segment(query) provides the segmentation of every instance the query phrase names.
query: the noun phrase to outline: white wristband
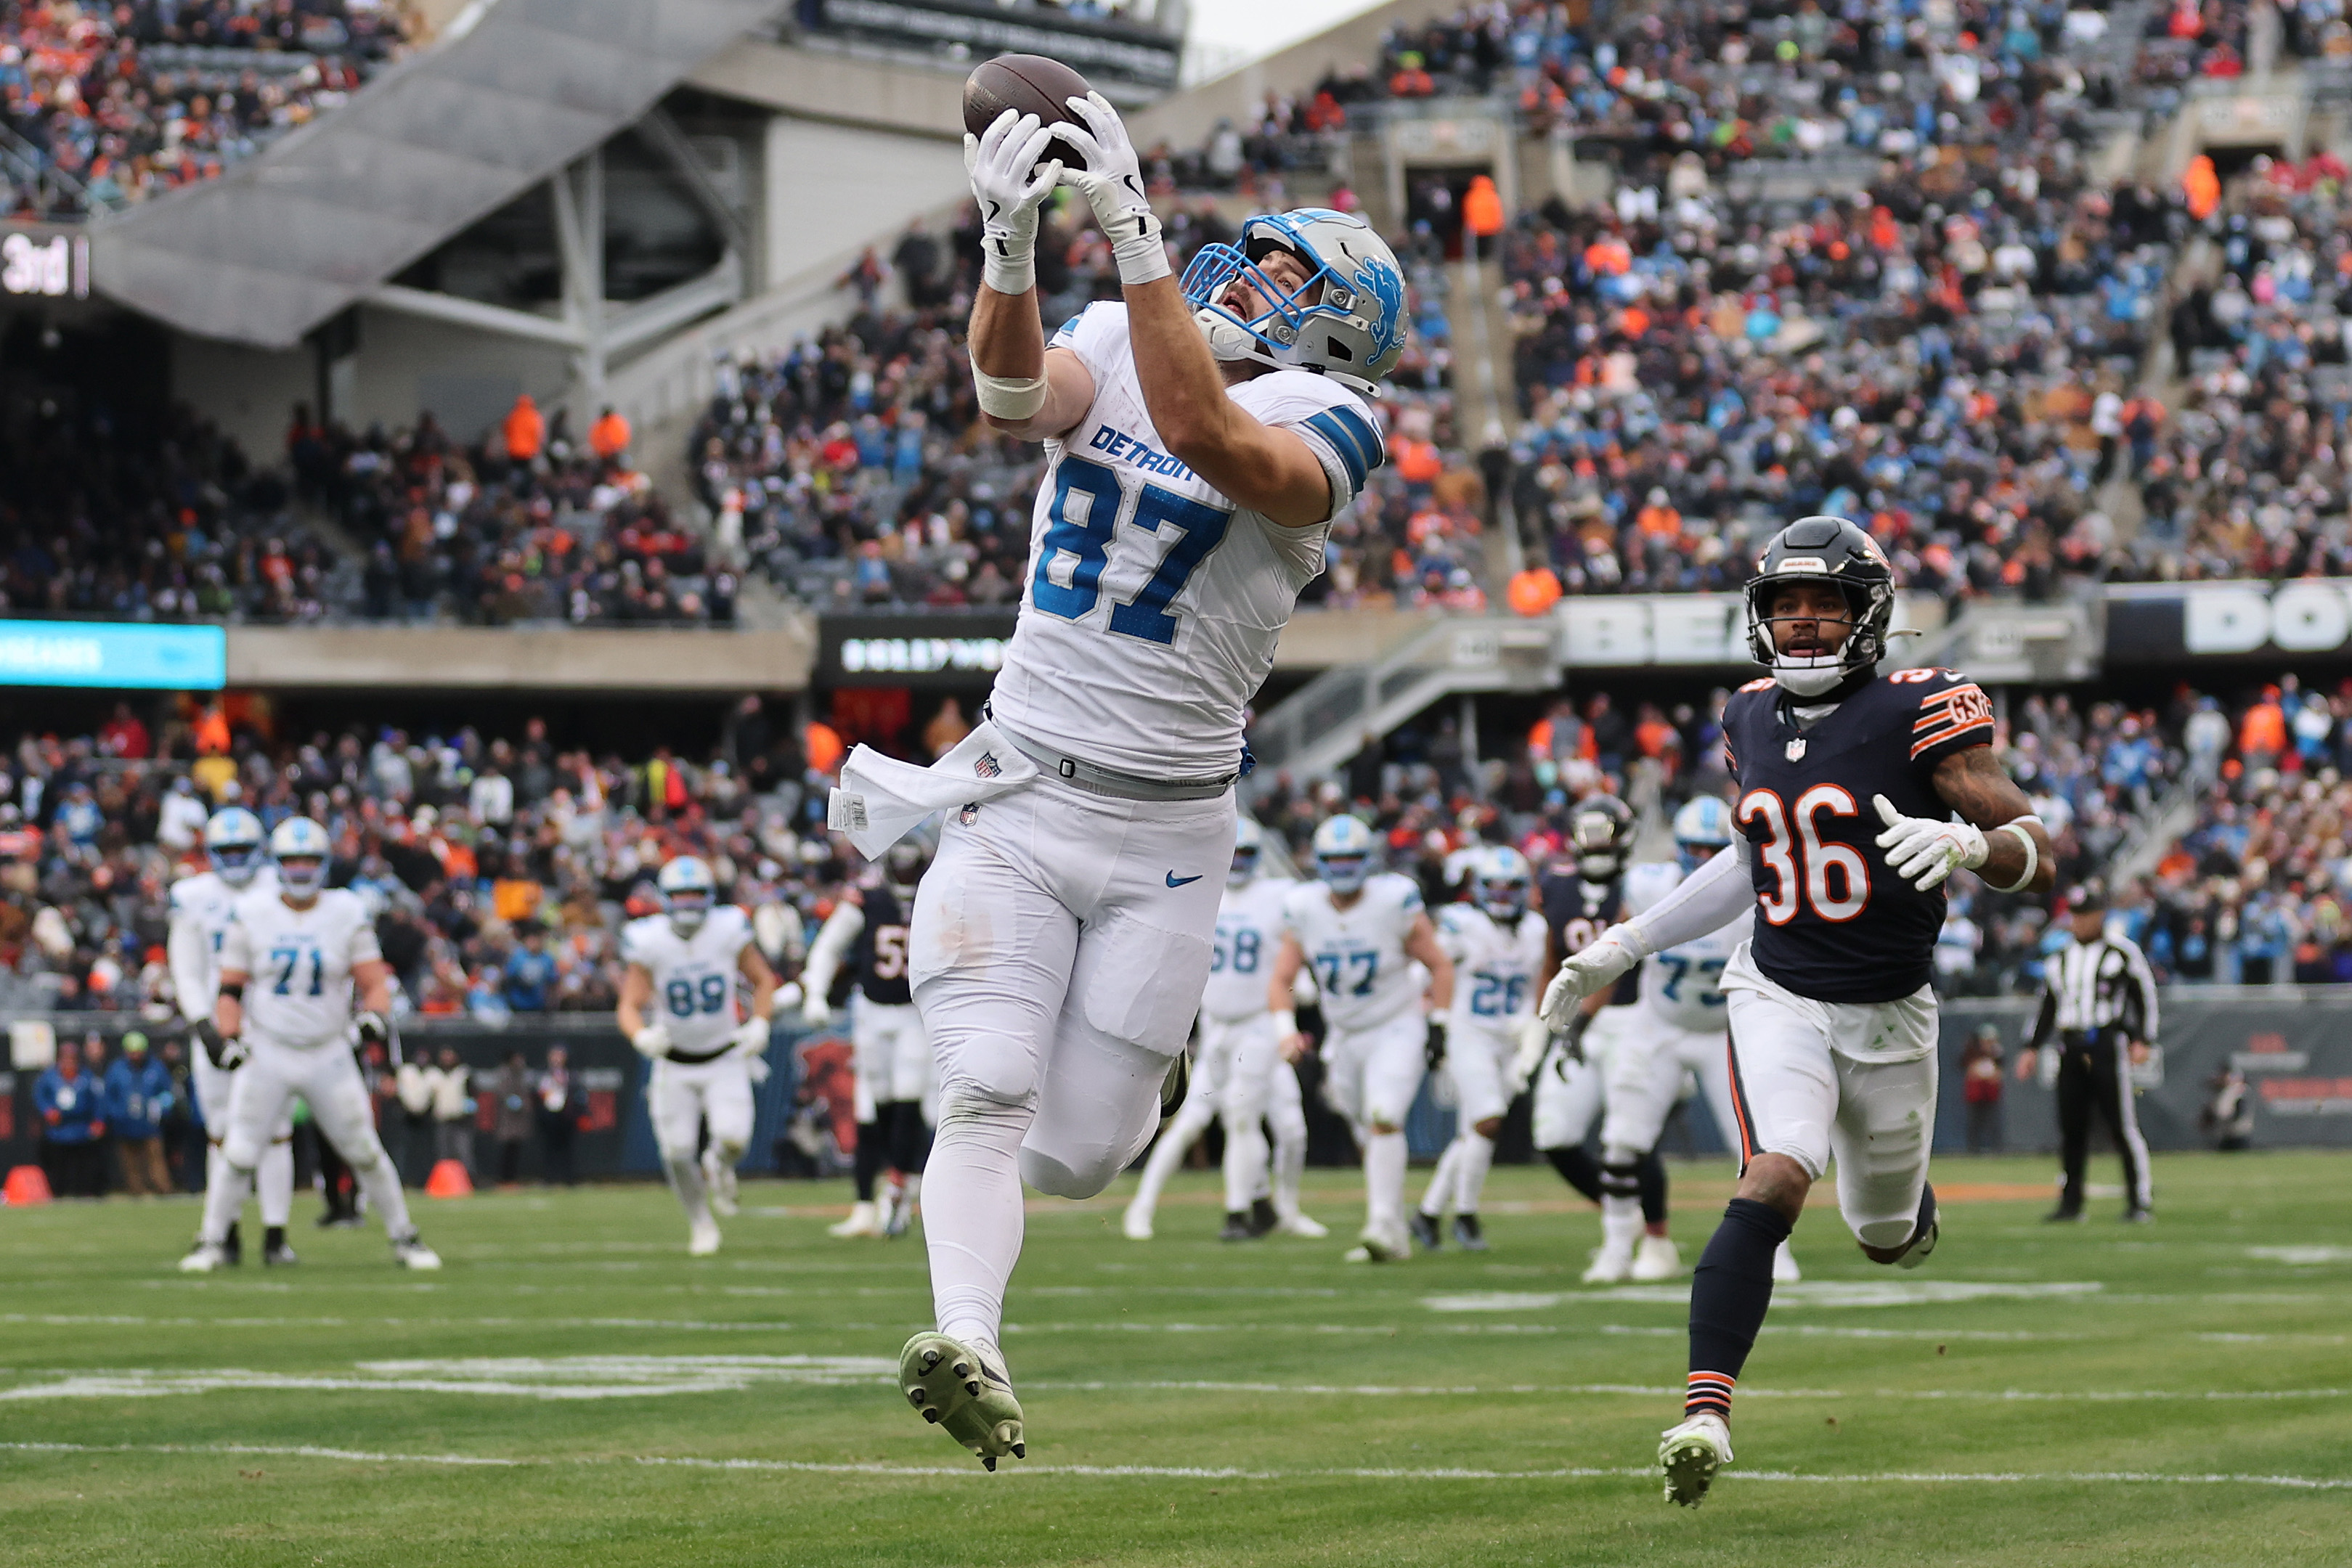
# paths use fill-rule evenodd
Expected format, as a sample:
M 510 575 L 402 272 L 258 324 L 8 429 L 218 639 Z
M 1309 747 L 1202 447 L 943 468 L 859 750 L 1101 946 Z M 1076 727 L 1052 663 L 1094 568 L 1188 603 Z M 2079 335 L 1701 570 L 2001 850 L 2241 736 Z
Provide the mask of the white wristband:
M 1996 830 L 2013 833 L 2022 846 L 2025 853 L 2025 865 L 2018 880 L 2007 886 L 1987 883 L 1995 892 L 2008 894 L 2021 891 L 2031 883 L 2038 871 L 2039 858 L 2038 847 L 2030 831 L 2018 821 L 2013 821 Z
M 999 294 L 1016 297 L 1031 292 L 1035 287 L 1034 236 L 1030 242 L 1022 246 L 1017 254 L 999 255 L 994 244 L 983 244 L 983 284 Z
M 1276 1030 L 1277 1040 L 1287 1040 L 1297 1032 L 1295 1009 L 1281 1009 L 1270 1015 Z
M 973 370 L 978 405 L 984 413 L 1002 419 L 1017 421 L 1031 418 L 1045 405 L 1047 394 L 1047 381 L 1043 374 L 1031 378 L 998 378 L 982 371 L 975 363 Z

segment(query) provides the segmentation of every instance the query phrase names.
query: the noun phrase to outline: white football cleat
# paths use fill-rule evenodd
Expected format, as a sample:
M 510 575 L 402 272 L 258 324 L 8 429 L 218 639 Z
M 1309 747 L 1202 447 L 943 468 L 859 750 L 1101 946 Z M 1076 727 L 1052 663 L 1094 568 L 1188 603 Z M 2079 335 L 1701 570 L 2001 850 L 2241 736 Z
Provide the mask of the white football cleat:
M 1734 1458 L 1727 1424 L 1718 1414 L 1704 1412 L 1663 1433 L 1657 1458 L 1664 1479 L 1664 1499 L 1685 1507 L 1696 1507 L 1703 1500 L 1717 1472 Z
M 707 1218 L 692 1223 L 688 1253 L 693 1257 L 705 1257 L 716 1254 L 720 1249 L 721 1234 L 715 1221 Z
M 1294 1213 L 1280 1218 L 1274 1233 L 1313 1239 L 1328 1238 L 1328 1228 L 1302 1213 Z
M 1402 1227 L 1386 1233 L 1368 1226 L 1360 1235 L 1358 1245 L 1343 1255 L 1343 1260 L 1354 1263 L 1402 1262 L 1412 1256 L 1412 1239 Z
M 208 1273 L 227 1266 L 228 1259 L 226 1248 L 219 1244 L 199 1240 L 178 1262 L 179 1271 L 194 1273 Z
M 711 1208 L 719 1217 L 734 1217 L 739 1211 L 737 1175 L 733 1167 L 721 1159 L 717 1147 L 706 1150 L 700 1160 Z
M 392 1247 L 396 1263 L 405 1269 L 416 1270 L 439 1270 L 443 1265 L 441 1258 L 413 1231 L 408 1237 L 393 1239 Z
M 883 1234 L 877 1204 L 869 1199 L 856 1202 L 848 1218 L 827 1228 L 827 1235 L 840 1239 L 878 1237 Z
M 1131 1203 L 1124 1212 L 1121 1224 L 1122 1233 L 1129 1240 L 1148 1241 L 1154 1238 L 1151 1209 Z
M 1643 1235 L 1630 1270 L 1632 1281 L 1646 1282 L 1665 1281 L 1678 1277 L 1684 1270 L 1676 1244 L 1669 1238 Z
M 1588 1284 L 1612 1284 L 1622 1283 L 1632 1277 L 1634 1257 L 1631 1248 L 1618 1249 L 1604 1246 L 1592 1251 L 1590 1264 L 1580 1276 L 1581 1282 Z
M 1801 1281 L 1802 1275 L 1788 1242 L 1785 1239 L 1775 1250 L 1772 1266 L 1772 1278 L 1775 1283 L 1790 1283 Z

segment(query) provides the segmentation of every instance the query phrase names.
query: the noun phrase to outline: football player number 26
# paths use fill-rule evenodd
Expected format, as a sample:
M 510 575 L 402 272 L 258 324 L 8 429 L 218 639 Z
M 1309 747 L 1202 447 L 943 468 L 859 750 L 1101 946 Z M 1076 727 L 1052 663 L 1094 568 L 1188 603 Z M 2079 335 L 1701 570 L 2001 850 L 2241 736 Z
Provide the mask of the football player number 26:
M 1050 525 L 1040 548 L 1031 591 L 1035 607 L 1066 620 L 1080 620 L 1095 608 L 1101 594 L 1099 584 L 1129 498 L 1115 472 L 1100 464 L 1066 454 L 1057 469 Z M 1132 600 L 1114 604 L 1108 621 L 1109 632 L 1162 644 L 1173 643 L 1177 622 L 1167 608 L 1226 532 L 1231 513 L 1147 484 L 1140 488 L 1125 520 L 1157 535 L 1172 526 L 1178 532 L 1152 575 Z M 1055 570 L 1067 559 L 1066 581 L 1055 581 Z
M 1867 906 L 1870 885 L 1868 865 L 1860 851 L 1849 844 L 1822 840 L 1819 824 L 1820 816 L 1859 817 L 1859 808 L 1851 793 L 1835 784 L 1816 784 L 1788 803 L 1773 789 L 1753 789 L 1740 800 L 1735 816 L 1743 828 L 1760 821 L 1767 837 L 1757 846 L 1757 854 L 1774 878 L 1773 889 L 1759 899 L 1760 913 L 1773 925 L 1787 925 L 1806 905 L 1825 922 L 1843 923 L 1858 917 Z

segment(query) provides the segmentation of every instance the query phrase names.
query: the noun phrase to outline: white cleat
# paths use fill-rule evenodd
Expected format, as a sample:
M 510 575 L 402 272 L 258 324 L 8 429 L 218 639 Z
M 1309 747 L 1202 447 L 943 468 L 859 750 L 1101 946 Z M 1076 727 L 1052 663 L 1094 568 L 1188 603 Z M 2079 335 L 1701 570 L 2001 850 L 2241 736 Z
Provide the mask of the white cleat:
M 1640 1242 L 1638 1251 L 1631 1266 L 1630 1277 L 1633 1281 L 1645 1282 L 1662 1281 L 1678 1277 L 1684 1270 L 1676 1244 L 1669 1238 L 1645 1235 Z
M 394 1239 L 391 1243 L 396 1263 L 403 1268 L 415 1270 L 439 1270 L 443 1266 L 442 1258 L 413 1233 L 405 1238 Z
M 721 1234 L 714 1220 L 705 1219 L 692 1223 L 688 1253 L 693 1257 L 705 1257 L 716 1254 L 720 1249 Z
M 837 1239 L 880 1237 L 883 1233 L 876 1203 L 870 1200 L 860 1200 L 855 1204 L 849 1217 L 827 1228 L 827 1234 Z
M 1726 1421 L 1710 1411 L 1696 1416 L 1664 1433 L 1657 1456 L 1664 1481 L 1664 1498 L 1683 1506 L 1696 1508 L 1702 1501 L 1718 1470 L 1732 1461 L 1733 1454 Z
M 226 1249 L 220 1244 L 200 1241 L 178 1262 L 179 1271 L 194 1273 L 208 1273 L 227 1266 L 228 1260 Z
M 916 1213 L 916 1199 L 912 1189 L 905 1185 L 891 1187 L 881 1207 L 881 1231 L 886 1238 L 895 1239 L 904 1235 L 911 1228 Z
M 1131 1203 L 1124 1212 L 1121 1224 L 1122 1233 L 1129 1240 L 1146 1241 L 1153 1239 L 1154 1233 L 1152 1210 L 1139 1205 Z
M 1785 1239 L 1775 1250 L 1772 1266 L 1772 1278 L 1775 1283 L 1794 1283 L 1801 1281 L 1802 1274 Z
M 703 1154 L 701 1163 L 710 1207 L 717 1215 L 723 1218 L 735 1216 L 739 1211 L 737 1174 L 734 1168 L 720 1158 L 717 1148 L 713 1147 Z
M 1603 1247 L 1593 1251 L 1590 1264 L 1580 1276 L 1582 1282 L 1588 1284 L 1614 1284 L 1625 1282 L 1633 1274 L 1634 1257 L 1632 1249 Z
M 1360 1235 L 1358 1245 L 1343 1255 L 1343 1261 L 1354 1263 L 1402 1262 L 1412 1256 L 1411 1237 L 1401 1227 L 1387 1234 L 1368 1226 Z
M 1276 1234 L 1315 1239 L 1326 1239 L 1328 1234 L 1328 1228 L 1302 1213 L 1294 1213 L 1280 1218 L 1276 1228 Z

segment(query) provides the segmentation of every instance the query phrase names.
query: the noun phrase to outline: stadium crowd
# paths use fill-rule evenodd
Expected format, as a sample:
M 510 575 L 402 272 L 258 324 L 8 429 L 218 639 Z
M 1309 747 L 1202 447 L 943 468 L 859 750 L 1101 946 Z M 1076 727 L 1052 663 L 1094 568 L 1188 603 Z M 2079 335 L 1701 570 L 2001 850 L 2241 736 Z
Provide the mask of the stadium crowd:
M 0 141 L 13 156 L 0 160 L 7 216 L 77 220 L 139 202 L 169 189 L 216 177 L 229 165 L 335 107 L 404 48 L 415 28 L 408 8 L 371 0 L 128 0 L 88 6 L 67 0 L 0 0 Z

